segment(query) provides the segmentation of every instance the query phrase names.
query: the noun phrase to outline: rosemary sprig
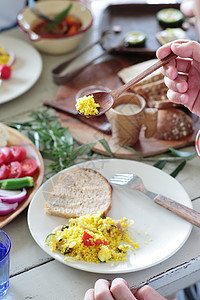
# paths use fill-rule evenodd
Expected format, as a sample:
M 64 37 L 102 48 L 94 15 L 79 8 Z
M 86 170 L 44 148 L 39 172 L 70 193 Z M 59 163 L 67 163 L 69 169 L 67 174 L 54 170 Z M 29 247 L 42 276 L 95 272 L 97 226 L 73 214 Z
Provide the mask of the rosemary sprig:
M 50 163 L 45 166 L 51 170 L 47 176 L 48 177 L 76 163 L 76 160 L 86 155 L 87 156 L 91 155 L 92 149 L 96 143 L 88 143 L 80 145 L 74 140 L 68 128 L 69 127 L 62 127 L 59 122 L 57 116 L 52 116 L 49 112 L 48 108 L 41 111 L 32 111 L 29 116 L 31 120 L 23 123 L 8 123 L 7 125 L 16 129 L 26 134 L 30 140 L 34 143 L 44 159 L 45 159 Z M 104 147 L 108 155 L 112 157 L 112 153 L 107 142 L 103 139 L 99 141 Z

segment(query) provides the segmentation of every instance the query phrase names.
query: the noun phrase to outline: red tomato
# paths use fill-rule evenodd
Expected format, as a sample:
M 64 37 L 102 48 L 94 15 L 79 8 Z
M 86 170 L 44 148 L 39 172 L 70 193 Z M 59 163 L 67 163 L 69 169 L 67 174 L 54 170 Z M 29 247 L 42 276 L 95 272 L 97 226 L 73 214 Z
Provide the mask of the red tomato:
M 24 160 L 27 154 L 27 152 L 25 148 L 24 147 L 16 146 L 10 146 L 10 149 L 12 153 L 13 159 L 12 157 L 12 161 L 20 161 Z
M 24 159 L 21 163 L 22 169 L 22 171 L 23 174 L 22 175 L 23 177 L 27 176 L 31 176 L 36 172 L 37 168 L 37 164 L 35 160 L 33 159 L 28 158 Z
M 7 164 L 11 162 L 12 158 L 12 153 L 9 147 L 0 147 L 0 152 L 5 154 L 5 159 L 4 163 Z
M 95 244 L 100 245 L 104 244 L 102 245 L 108 245 L 108 242 L 105 240 L 102 241 L 101 239 L 96 239 L 95 242 Z
M 82 238 L 84 245 L 89 246 L 93 246 L 94 245 L 93 240 L 93 238 L 88 232 L 84 231 Z
M 11 162 L 8 166 L 9 170 L 9 173 L 8 178 L 18 178 L 22 177 L 22 168 L 21 163 L 17 161 L 15 161 Z
M 0 167 L 0 180 L 7 179 L 9 175 L 10 169 L 9 171 L 9 167 L 4 164 Z
M 2 152 L 0 152 L 0 166 L 4 164 L 5 163 L 6 155 Z

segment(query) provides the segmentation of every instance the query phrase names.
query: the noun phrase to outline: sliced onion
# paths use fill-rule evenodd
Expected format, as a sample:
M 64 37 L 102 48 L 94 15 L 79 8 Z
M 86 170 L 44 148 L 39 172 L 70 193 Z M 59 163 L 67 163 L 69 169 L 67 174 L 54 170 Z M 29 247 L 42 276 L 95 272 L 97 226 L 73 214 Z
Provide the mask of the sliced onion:
M 12 203 L 6 203 L 1 201 L 1 198 L 0 200 L 0 216 L 6 215 L 13 211 L 17 208 L 18 204 L 17 202 L 10 204 Z
M 0 199 L 1 197 L 1 196 L 6 197 L 10 196 L 14 196 L 22 192 L 19 190 L 4 190 L 0 189 Z
M 13 53 L 15 52 L 9 51 L 6 52 L 8 53 L 10 57 L 9 61 L 7 65 L 10 66 L 12 66 L 14 63 L 16 59 L 16 55 Z
M 27 191 L 24 187 L 23 190 L 17 193 L 13 194 L 11 194 L 11 191 L 6 191 L 10 193 L 7 193 L 7 196 L 5 192 L 4 195 L 1 195 L 0 193 L 0 200 L 1 198 L 2 202 L 11 203 L 19 202 L 18 203 L 22 201 L 26 198 L 27 192 Z

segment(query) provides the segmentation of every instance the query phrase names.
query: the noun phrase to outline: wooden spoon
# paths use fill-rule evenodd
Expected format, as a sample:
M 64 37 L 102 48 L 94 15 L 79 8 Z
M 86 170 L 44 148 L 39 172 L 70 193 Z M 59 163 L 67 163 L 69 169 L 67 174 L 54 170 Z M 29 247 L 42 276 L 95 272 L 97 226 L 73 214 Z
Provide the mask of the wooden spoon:
M 148 68 L 144 71 L 128 82 L 117 89 L 109 91 L 93 93 L 95 103 L 97 103 L 100 105 L 99 109 L 99 113 L 96 115 L 92 115 L 92 117 L 97 117 L 103 114 L 107 111 L 112 108 L 113 105 L 115 100 L 124 92 L 133 85 L 137 83 L 153 72 L 166 64 L 171 61 L 171 60 L 176 58 L 176 54 L 172 53 L 171 54 L 164 58 L 165 59 L 160 60 Z M 89 117 L 91 116 L 86 116 Z

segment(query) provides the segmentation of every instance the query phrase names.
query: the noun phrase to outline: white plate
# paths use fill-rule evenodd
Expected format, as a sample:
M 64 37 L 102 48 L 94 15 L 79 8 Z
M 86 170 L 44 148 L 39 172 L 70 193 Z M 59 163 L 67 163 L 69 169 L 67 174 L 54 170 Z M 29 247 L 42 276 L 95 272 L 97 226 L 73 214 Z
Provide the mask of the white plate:
M 9 50 L 14 52 L 16 56 L 16 60 L 12 68 L 12 77 L 8 80 L 3 80 L 2 84 L 0 87 L 0 104 L 7 102 L 21 95 L 31 88 L 35 83 L 38 79 L 41 73 L 42 69 L 42 60 L 40 55 L 38 51 L 30 45 L 22 40 L 16 39 L 12 37 L 8 37 L 0 34 L 0 44 L 5 50 Z
M 186 241 L 192 229 L 192 225 L 166 209 L 158 205 L 138 191 L 131 190 L 120 186 L 114 187 L 113 192 L 112 207 L 109 215 L 115 219 L 126 217 L 134 220 L 135 222 L 131 235 L 135 242 L 139 242 L 140 248 L 136 250 L 136 255 L 131 250 L 126 262 L 117 262 L 116 266 L 113 262 L 103 264 L 88 263 L 79 261 L 67 262 L 64 261 L 64 256 L 58 252 L 55 253 L 50 251 L 48 246 L 44 242 L 47 235 L 57 226 L 65 223 L 65 219 L 60 217 L 46 215 L 44 211 L 45 201 L 52 189 L 59 175 L 60 174 L 56 174 L 43 185 L 37 192 L 31 202 L 28 212 L 28 223 L 30 231 L 37 244 L 48 254 L 57 260 L 69 266 L 82 270 L 98 273 L 107 273 L 111 274 L 118 273 L 126 273 L 144 269 L 155 265 L 167 259 L 180 249 Z M 183 187 L 171 176 L 156 168 L 142 163 L 129 160 L 113 159 L 106 159 L 104 160 L 98 160 L 80 164 L 70 168 L 84 167 L 91 168 L 100 172 L 108 179 L 118 172 L 125 173 L 134 173 L 140 176 L 144 181 L 145 186 L 150 190 L 167 196 L 189 207 L 192 207 L 189 197 Z

